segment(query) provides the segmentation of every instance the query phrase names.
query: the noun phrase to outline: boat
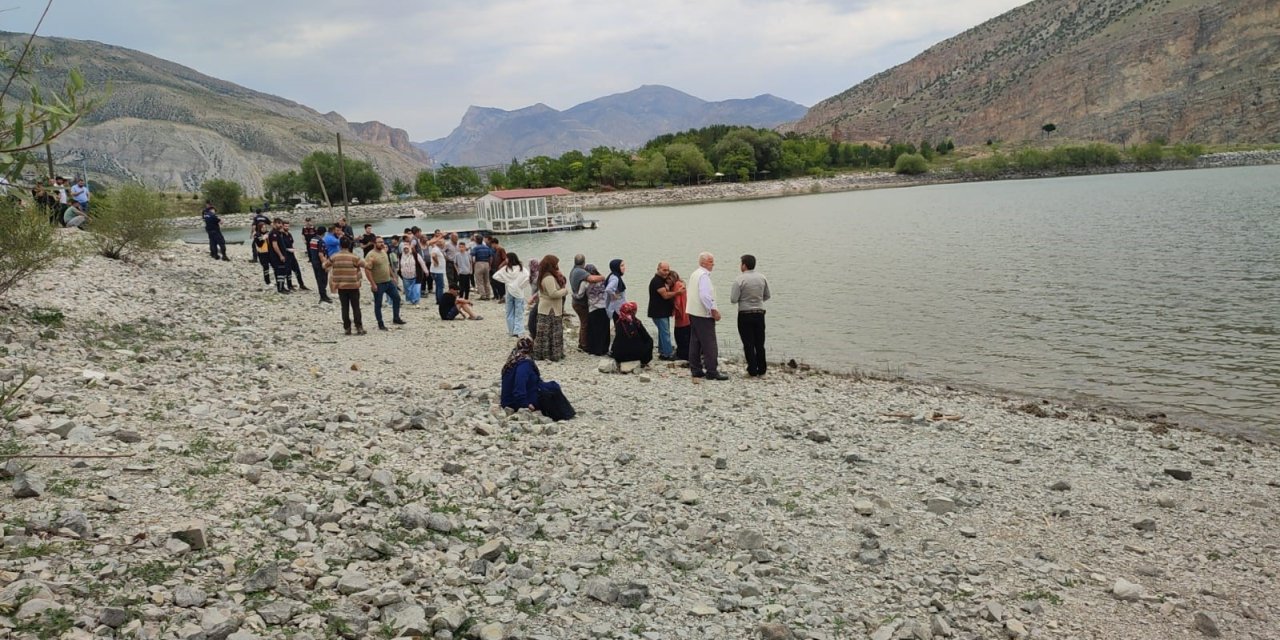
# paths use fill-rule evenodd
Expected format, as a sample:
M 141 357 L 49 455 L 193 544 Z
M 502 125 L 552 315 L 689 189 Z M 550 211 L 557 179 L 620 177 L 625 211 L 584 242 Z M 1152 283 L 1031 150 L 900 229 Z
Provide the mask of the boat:
M 476 204 L 478 231 L 486 235 L 506 235 L 596 229 L 599 221 L 584 217 L 580 206 L 556 206 L 554 198 L 571 195 L 571 191 L 558 187 L 550 188 L 504 190 L 492 191 L 477 200 Z

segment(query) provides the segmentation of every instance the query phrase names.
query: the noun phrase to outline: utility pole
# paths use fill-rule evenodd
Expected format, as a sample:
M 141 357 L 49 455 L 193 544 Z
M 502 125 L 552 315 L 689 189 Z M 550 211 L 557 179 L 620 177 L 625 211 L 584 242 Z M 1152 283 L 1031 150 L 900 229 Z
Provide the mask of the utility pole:
M 343 199 L 344 211 L 344 216 L 348 215 L 348 209 L 349 199 L 347 189 L 347 182 L 345 172 L 345 163 L 343 157 L 341 141 L 341 133 L 336 133 L 337 139 L 338 158 Z

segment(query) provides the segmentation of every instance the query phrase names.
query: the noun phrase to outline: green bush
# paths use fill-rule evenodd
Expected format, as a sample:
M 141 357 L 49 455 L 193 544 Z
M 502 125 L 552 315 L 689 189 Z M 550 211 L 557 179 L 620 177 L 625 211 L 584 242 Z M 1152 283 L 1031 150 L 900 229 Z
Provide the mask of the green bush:
M 0 197 L 0 272 L 0 297 L 13 286 L 47 268 L 59 265 L 77 255 L 79 247 L 76 242 L 58 240 L 54 225 L 50 223 L 49 216 L 42 208 L 22 206 L 8 197 Z
M 1010 165 L 1008 158 L 999 152 L 988 157 L 961 161 L 955 164 L 955 170 L 965 175 L 982 178 L 990 178 L 995 177 L 1008 170 Z
M 1050 168 L 1052 165 L 1050 154 L 1035 148 L 1024 148 L 1015 152 L 1012 157 L 1012 164 L 1018 171 L 1039 171 Z
M 1191 143 L 1183 143 L 1173 146 L 1167 150 L 1175 162 L 1182 164 L 1194 164 L 1197 158 L 1205 153 L 1202 145 Z
M 894 169 L 896 173 L 906 175 L 919 175 L 928 172 L 928 162 L 921 154 L 900 154 L 895 162 Z
M 202 191 L 206 201 L 210 202 L 220 214 L 239 213 L 242 209 L 243 189 L 239 184 L 228 180 L 215 179 L 204 182 L 202 186 Z
M 1135 163 L 1145 165 L 1153 165 L 1160 164 L 1163 160 L 1165 151 L 1162 144 L 1153 141 L 1133 147 L 1130 152 L 1131 157 Z
M 1053 148 L 1049 154 L 1051 165 L 1056 168 L 1083 168 L 1099 166 L 1114 166 L 1120 164 L 1122 159 L 1119 151 L 1110 145 L 1099 143 L 1093 143 L 1088 145 L 1078 146 L 1062 146 Z
M 129 184 L 118 189 L 105 202 L 96 202 L 88 223 L 98 253 L 111 259 L 121 259 L 140 253 L 153 252 L 163 247 L 176 237 L 176 232 L 169 222 L 164 204 L 159 196 L 136 184 Z

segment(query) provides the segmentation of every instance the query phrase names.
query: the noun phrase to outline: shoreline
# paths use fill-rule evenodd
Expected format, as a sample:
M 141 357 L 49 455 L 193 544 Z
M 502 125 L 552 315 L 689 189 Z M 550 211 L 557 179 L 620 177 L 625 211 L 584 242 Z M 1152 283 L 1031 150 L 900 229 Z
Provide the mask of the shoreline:
M 599 193 L 579 193 L 562 197 L 559 202 L 565 206 L 580 206 L 584 212 L 655 206 L 670 206 L 716 202 L 728 202 L 874 189 L 1061 177 L 1236 167 L 1280 164 L 1280 151 L 1246 151 L 1211 154 L 1199 157 L 1194 165 L 1165 164 L 1155 167 L 1129 164 L 1080 170 L 1011 173 L 991 178 L 958 176 L 949 171 L 912 176 L 905 176 L 886 171 L 840 174 L 828 177 L 802 177 L 771 181 L 729 183 L 644 189 L 631 189 Z M 426 213 L 424 219 L 473 214 L 476 197 L 461 197 L 435 202 L 419 199 L 351 206 L 349 218 L 352 223 L 398 218 L 416 208 Z M 299 212 L 270 212 L 273 217 L 279 215 L 297 226 L 308 216 L 324 221 L 341 214 L 341 207 L 335 207 L 332 216 L 325 207 Z M 252 214 L 222 215 L 224 228 L 248 227 Z M 173 224 L 181 229 L 196 228 L 203 224 L 198 216 L 173 219 Z
M 1209 627 L 1228 637 L 1266 637 L 1280 611 L 1273 505 L 1280 494 L 1280 448 L 1045 403 L 1043 417 L 1027 414 L 1026 401 L 928 383 L 855 379 L 796 366 L 748 381 L 738 363 L 726 361 L 729 382 L 692 384 L 686 371 L 663 362 L 631 375 L 598 373 L 596 359 L 571 350 L 560 363 L 539 363 L 544 378 L 561 382 L 579 417 L 563 424 L 496 408 L 498 371 L 511 345 L 497 303 L 479 301 L 483 322 L 442 322 L 430 306 L 403 309 L 407 325 L 382 333 L 373 326 L 367 288 L 361 297 L 369 336 L 343 337 L 336 309 L 303 292 L 285 296 L 266 291 L 254 264 L 210 260 L 202 248 L 178 245 L 132 264 L 90 256 L 14 288 L 0 305 L 0 384 L 12 384 L 24 365 L 36 372 L 0 436 L 6 453 L 65 456 L 21 459 L 0 538 L 0 618 L 32 635 L 49 610 L 64 609 L 79 633 L 171 637 L 368 637 L 381 633 L 530 640 L 593 637 L 643 638 L 852 637 L 1194 637 Z M 77 454 L 127 456 L 76 461 Z

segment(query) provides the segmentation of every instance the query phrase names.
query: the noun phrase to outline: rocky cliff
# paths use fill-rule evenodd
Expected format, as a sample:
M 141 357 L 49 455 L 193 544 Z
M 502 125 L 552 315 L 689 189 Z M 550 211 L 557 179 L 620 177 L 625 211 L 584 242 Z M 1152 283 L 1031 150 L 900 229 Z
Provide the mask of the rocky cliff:
M 806 111 L 802 105 L 766 94 L 749 99 L 709 102 L 666 86 L 646 85 L 635 90 L 603 97 L 560 111 L 541 103 L 514 111 L 473 106 L 469 108 L 459 125 L 448 137 L 418 144 L 437 161 L 463 165 L 507 164 L 513 158 L 525 159 L 539 155 L 558 156 L 570 150 L 587 151 L 598 146 L 625 148 L 638 147 L 657 135 L 717 124 L 729 124 L 771 127 L 800 118 Z
M 195 192 L 206 179 L 222 178 L 241 183 L 249 194 L 260 194 L 262 178 L 274 172 L 296 168 L 303 157 L 314 150 L 334 151 L 336 133 L 342 133 L 347 156 L 369 161 L 388 182 L 396 177 L 409 180 L 428 163 L 425 155 L 410 144 L 406 133 L 377 122 L 349 123 L 337 113 L 323 114 L 294 102 L 204 75 L 192 69 L 139 52 L 99 43 L 58 38 L 36 38 L 37 50 L 49 60 L 38 67 L 35 75 L 42 84 L 60 86 L 68 69 L 79 68 L 89 86 L 110 96 L 104 104 L 53 145 L 55 162 L 71 171 L 86 166 L 93 178 L 107 182 L 129 180 L 162 190 Z M 1 43 L 17 44 L 18 34 L 0 34 Z
M 911 140 L 953 138 L 958 144 L 1037 138 L 1044 124 L 1055 123 L 1058 136 L 1123 143 L 1161 138 L 1172 141 L 1221 142 L 1274 142 L 1280 135 L 1280 0 L 1035 0 L 935 46 L 910 61 L 879 74 L 813 107 L 793 130 L 836 136 L 845 140 Z

